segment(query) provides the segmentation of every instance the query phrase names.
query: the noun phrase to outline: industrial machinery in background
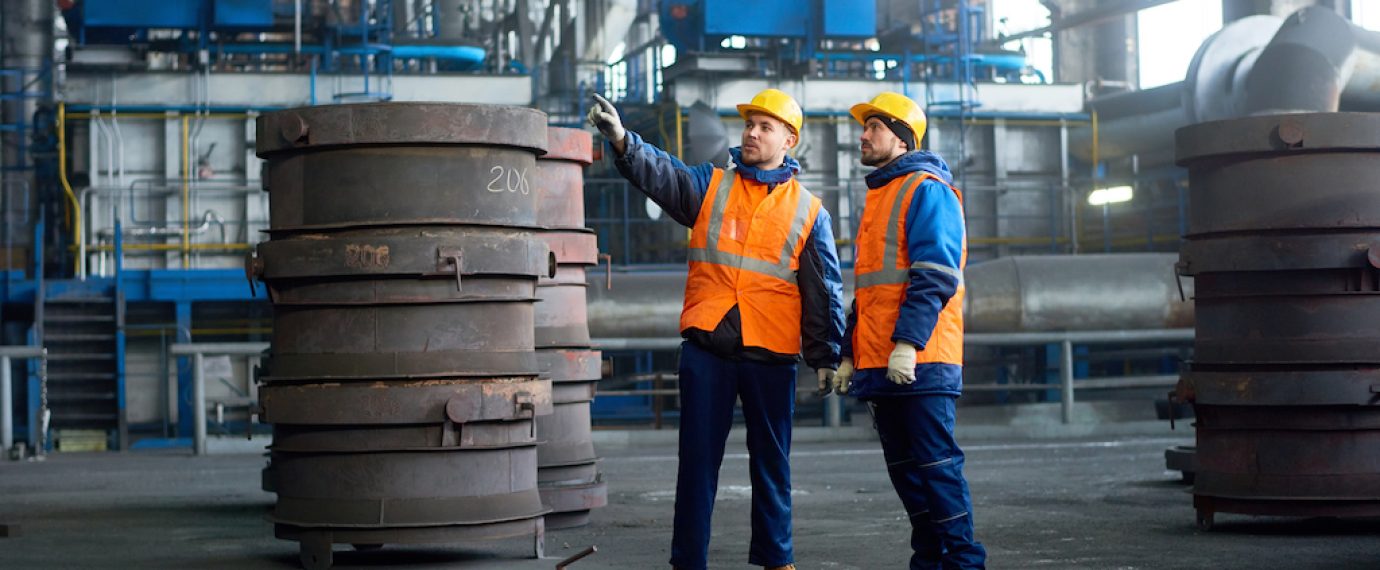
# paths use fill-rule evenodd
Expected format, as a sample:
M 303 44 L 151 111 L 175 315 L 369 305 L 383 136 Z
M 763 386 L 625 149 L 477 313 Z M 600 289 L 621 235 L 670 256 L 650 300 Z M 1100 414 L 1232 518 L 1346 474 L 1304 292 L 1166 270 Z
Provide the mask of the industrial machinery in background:
M 318 70 L 324 74 L 346 69 L 361 73 L 367 85 L 371 73 L 386 81 L 392 71 L 480 71 L 497 72 L 522 68 L 522 59 L 532 57 L 507 40 L 501 16 L 479 2 L 448 0 L 420 2 L 412 0 L 120 0 L 86 0 L 67 3 L 63 13 L 71 40 L 71 65 L 112 66 L 173 69 Z M 385 84 L 378 82 L 361 92 L 336 96 L 340 98 L 388 98 Z
M 193 431 L 191 359 L 171 357 L 171 343 L 267 340 L 272 325 L 259 286 L 246 288 L 239 259 L 267 234 L 269 201 L 261 190 L 263 162 L 255 155 L 255 120 L 266 113 L 301 105 L 397 99 L 532 105 L 548 109 L 547 121 L 575 122 L 579 60 L 590 59 L 583 51 L 621 33 L 614 7 L 561 1 L 498 3 L 473 0 L 78 0 L 0 0 L 0 21 L 6 40 L 0 65 L 0 142 L 3 146 L 2 211 L 5 342 L 51 346 L 52 381 L 42 384 L 34 370 L 19 370 L 17 418 L 31 448 L 38 442 L 36 418 L 51 413 L 54 445 L 61 450 L 187 446 Z M 241 402 L 250 396 L 243 367 L 233 369 L 227 382 L 209 385 L 211 402 Z M 258 431 L 251 406 L 237 404 L 211 433 Z
M 931 119 L 925 144 L 948 160 L 967 198 L 973 333 L 996 335 L 1083 330 L 1179 330 L 1190 321 L 1171 271 L 1159 258 L 1106 258 L 1126 271 L 1103 271 L 1058 256 L 1173 251 L 1187 229 L 1188 183 L 1169 158 L 1172 126 L 1280 106 L 1279 100 L 1301 97 L 1312 110 L 1367 109 L 1376 36 L 1312 7 L 1289 19 L 1259 16 L 1233 22 L 1203 45 L 1185 82 L 1172 87 L 1092 98 L 1110 83 L 1072 73 L 1044 76 L 1002 34 L 990 1 L 910 0 L 727 3 L 717 0 L 512 1 L 444 0 L 272 0 L 80 1 L 2 0 L 6 44 L 2 139 L 5 145 L 3 290 L 7 343 L 45 345 L 54 357 L 48 402 L 33 370 L 20 370 L 18 416 L 30 421 L 51 410 L 59 449 L 81 449 L 82 436 L 106 435 L 107 447 L 180 446 L 193 431 L 191 359 L 170 358 L 170 343 L 267 340 L 275 331 L 261 283 L 244 287 L 241 257 L 272 233 L 255 122 L 263 115 L 303 105 L 390 99 L 525 104 L 545 111 L 550 125 L 577 126 L 591 90 L 617 99 L 630 127 L 684 162 L 724 164 L 736 135 L 734 103 L 769 85 L 799 93 L 808 114 L 797 156 L 805 166 L 801 179 L 833 212 L 845 269 L 865 186 L 847 106 L 887 88 L 924 102 Z M 641 322 L 679 309 L 666 298 L 631 300 L 629 319 L 603 321 L 606 302 L 684 265 L 684 232 L 614 174 L 602 140 L 589 154 L 539 161 L 569 169 L 586 159 L 593 163 L 583 177 L 585 221 L 550 227 L 557 232 L 589 225 L 617 266 L 591 289 L 590 325 L 596 339 L 651 337 L 674 341 L 678 331 L 645 335 Z M 974 393 L 965 403 L 1053 401 L 1059 393 L 1035 388 L 1060 375 L 1057 343 L 973 350 L 969 370 L 977 382 L 1030 385 L 1027 392 Z M 1177 374 L 1189 342 L 1160 346 L 1075 346 L 1076 379 Z M 1130 27 L 1138 2 L 1051 13 L 1049 28 L 1015 34 L 1026 38 L 1070 32 L 1100 51 L 1103 34 L 1078 26 Z M 675 365 L 671 351 L 604 349 L 615 382 L 656 391 L 648 377 Z M 626 425 L 644 420 L 658 405 L 646 396 L 617 396 L 589 405 L 595 420 Z M 576 269 L 591 267 L 586 248 L 541 283 L 539 294 L 574 296 Z M 252 406 L 237 405 L 209 429 L 222 435 L 257 429 Z M 213 403 L 250 400 L 241 367 L 206 394 Z M 1091 206 L 1087 192 L 1119 183 L 1134 187 L 1134 202 Z M 592 353 L 583 337 L 553 338 L 548 350 Z M 1114 307 L 1098 320 L 1077 316 L 1103 310 L 1127 290 L 1138 310 Z M 1076 296 L 1050 294 L 1049 285 L 1080 274 Z M 578 485 L 595 485 L 593 455 L 577 457 L 584 466 Z M 552 326 L 573 326 L 577 317 L 552 313 Z M 1294 87 L 1327 84 L 1326 97 Z M 1276 86 L 1269 78 L 1313 77 Z M 586 389 L 588 371 L 567 388 Z M 1128 274 L 1147 278 L 1128 287 Z
M 1136 156 L 1141 167 L 1174 162 L 1175 130 L 1192 124 L 1279 112 L 1380 111 L 1380 92 L 1373 88 L 1380 75 L 1380 33 L 1359 27 L 1328 8 L 1314 6 L 1302 8 L 1286 18 L 1258 14 L 1229 23 L 1199 46 L 1183 81 L 1151 89 L 1111 95 L 1088 100 L 1088 108 L 1099 115 L 1096 135 L 1091 126 L 1073 132 L 1072 149 L 1077 157 L 1087 160 L 1121 161 Z

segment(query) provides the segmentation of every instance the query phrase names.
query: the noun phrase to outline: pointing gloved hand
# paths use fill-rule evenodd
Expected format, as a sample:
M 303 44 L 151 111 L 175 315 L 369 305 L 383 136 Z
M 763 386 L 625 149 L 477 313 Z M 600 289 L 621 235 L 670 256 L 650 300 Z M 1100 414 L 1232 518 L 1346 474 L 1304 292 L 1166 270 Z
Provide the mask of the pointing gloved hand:
M 620 116 L 612 103 L 598 94 L 593 94 L 595 103 L 590 109 L 587 117 L 591 125 L 595 127 L 612 143 L 621 143 L 626 135 L 626 131 L 622 124 Z
M 915 346 L 905 341 L 897 341 L 895 347 L 889 357 L 886 376 L 891 382 L 904 385 L 913 383 L 915 379 L 916 356 L 917 350 Z
M 833 377 L 833 388 L 836 393 L 840 395 L 845 395 L 851 387 L 851 379 L 855 372 L 854 364 L 851 358 L 845 357 Z

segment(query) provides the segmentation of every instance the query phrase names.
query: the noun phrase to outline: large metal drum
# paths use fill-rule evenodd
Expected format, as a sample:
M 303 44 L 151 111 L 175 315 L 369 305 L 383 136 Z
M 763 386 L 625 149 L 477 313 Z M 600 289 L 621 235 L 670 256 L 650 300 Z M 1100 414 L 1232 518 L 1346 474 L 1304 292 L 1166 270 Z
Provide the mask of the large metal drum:
M 585 270 L 598 262 L 594 231 L 584 228 L 583 168 L 592 162 L 592 136 L 580 130 L 551 127 L 548 131 L 548 153 L 537 160 L 538 223 L 545 228 L 543 235 L 558 264 L 554 278 L 544 278 L 538 283 L 535 323 L 535 339 L 540 366 L 553 382 L 553 414 L 537 419 L 539 480 L 542 502 L 553 510 L 546 517 L 546 528 L 567 528 L 587 524 L 590 510 L 607 505 L 607 489 L 599 471 L 592 443 L 590 408 L 601 372 L 600 353 L 591 349 L 587 310 Z
M 267 114 L 258 120 L 257 150 L 267 161 L 265 184 L 271 196 L 270 240 L 259 245 L 248 270 L 265 282 L 275 308 L 272 350 L 260 380 L 263 417 L 276 428 L 264 485 L 279 495 L 271 517 L 279 537 L 299 541 L 305 567 L 329 567 L 333 542 L 366 545 L 465 541 L 527 536 L 541 555 L 545 512 L 537 481 L 537 419 L 552 412 L 552 392 L 535 355 L 534 320 L 538 280 L 556 277 L 556 261 L 537 225 L 536 194 L 532 186 L 537 154 L 546 147 L 545 114 L 522 107 L 390 103 L 305 108 Z
M 1210 528 L 1215 512 L 1295 516 L 1380 515 L 1380 411 L 1375 394 L 1380 378 L 1380 257 L 1376 248 L 1380 230 L 1380 114 L 1334 113 L 1266 116 L 1193 125 L 1177 132 L 1178 163 L 1189 168 L 1191 189 L 1190 230 L 1181 249 L 1180 272 L 1195 276 L 1196 356 L 1179 384 L 1178 395 L 1195 404 L 1198 468 L 1193 489 L 1199 524 Z

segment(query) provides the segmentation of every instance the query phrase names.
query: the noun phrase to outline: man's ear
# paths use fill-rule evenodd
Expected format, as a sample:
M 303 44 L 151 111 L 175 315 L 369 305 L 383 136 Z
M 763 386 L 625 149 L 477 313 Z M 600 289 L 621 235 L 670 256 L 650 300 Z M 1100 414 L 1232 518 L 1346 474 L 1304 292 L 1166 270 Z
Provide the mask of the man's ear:
M 792 149 L 798 144 L 799 140 L 798 134 L 793 133 L 789 133 L 787 140 L 787 148 Z

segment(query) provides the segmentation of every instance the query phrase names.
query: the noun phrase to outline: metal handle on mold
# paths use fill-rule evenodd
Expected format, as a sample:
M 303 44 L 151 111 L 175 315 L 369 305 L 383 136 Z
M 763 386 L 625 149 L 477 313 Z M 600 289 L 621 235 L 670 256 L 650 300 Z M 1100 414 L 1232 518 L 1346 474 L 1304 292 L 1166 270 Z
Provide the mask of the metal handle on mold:
M 600 253 L 597 257 L 598 260 L 605 263 L 606 273 L 606 289 L 611 290 L 612 286 L 611 273 L 612 258 L 611 254 L 605 253 Z
M 264 263 L 262 258 L 258 257 L 256 250 L 251 250 L 245 254 L 244 265 L 245 274 L 251 293 L 251 297 L 256 297 L 257 293 L 254 283 L 255 279 L 262 277 L 264 270 Z
M 536 406 L 533 395 L 527 392 L 520 392 L 514 395 L 515 412 L 515 416 L 519 418 L 523 418 L 523 413 L 526 412 L 526 417 L 532 421 L 530 426 L 531 430 L 530 436 L 535 438 L 535 428 Z
M 462 280 L 463 252 L 457 248 L 440 248 L 438 251 L 438 271 L 449 271 L 453 269 L 457 291 L 462 291 Z

